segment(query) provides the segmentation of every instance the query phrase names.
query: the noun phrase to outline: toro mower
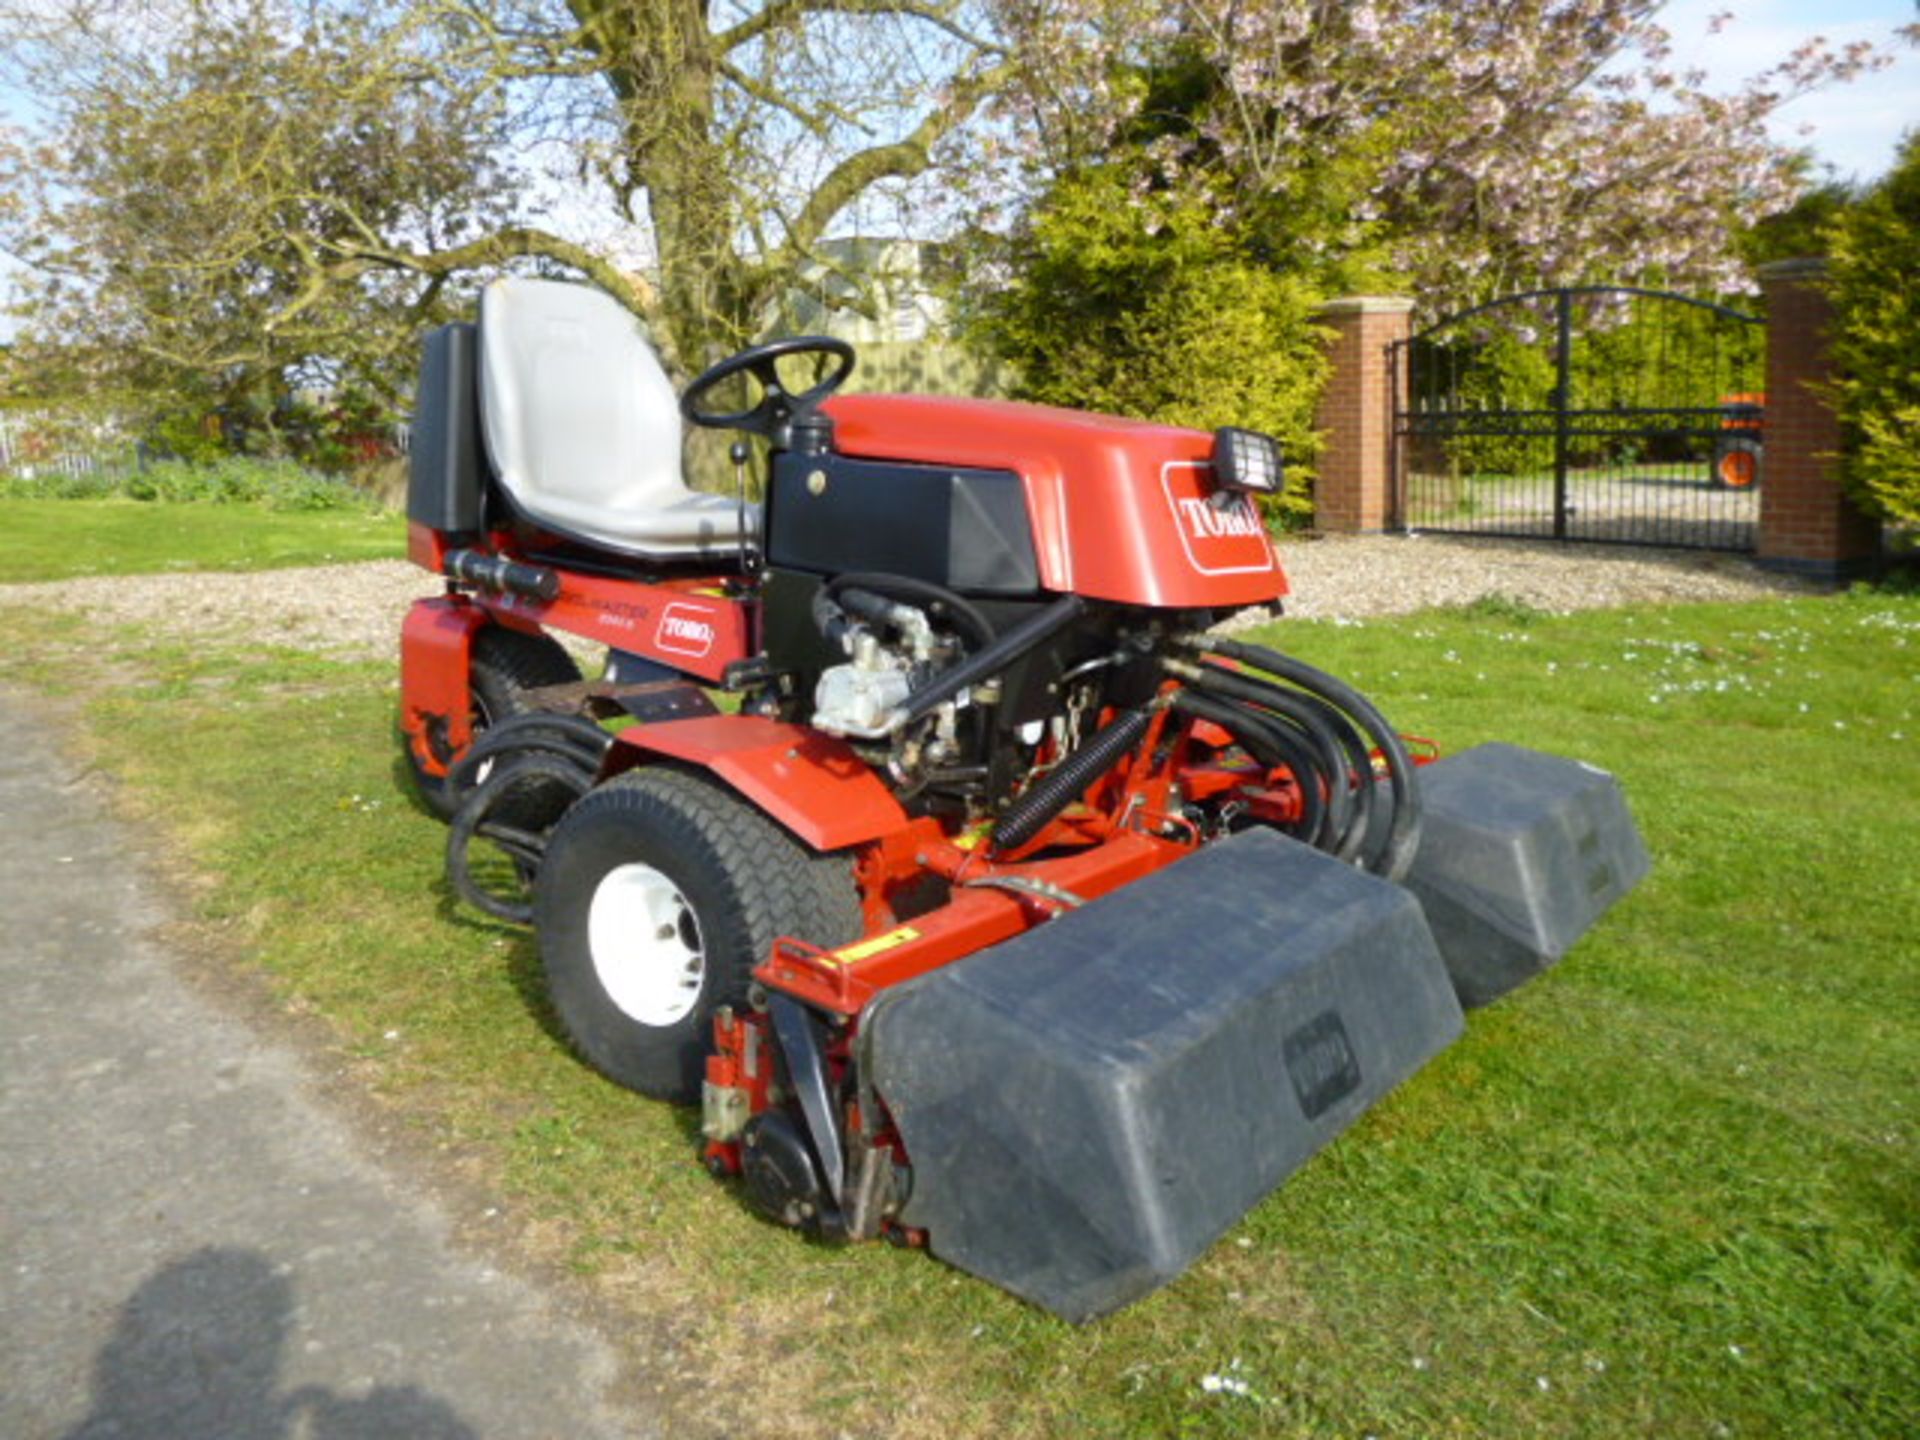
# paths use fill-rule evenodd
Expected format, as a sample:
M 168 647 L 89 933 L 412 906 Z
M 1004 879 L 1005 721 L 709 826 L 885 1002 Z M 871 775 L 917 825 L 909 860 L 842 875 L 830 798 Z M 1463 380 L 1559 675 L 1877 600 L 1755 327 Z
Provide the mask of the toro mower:
M 1276 442 L 1246 430 L 1195 431 L 1025 404 L 838 392 L 856 357 L 834 338 L 777 339 L 714 365 L 676 398 L 637 321 L 597 290 L 510 279 L 484 291 L 477 325 L 447 325 L 428 338 L 412 441 L 409 554 L 447 583 L 407 615 L 402 638 L 402 743 L 424 801 L 447 819 L 451 883 L 484 910 L 534 925 L 553 1008 L 582 1056 L 614 1081 L 654 1098 L 702 1105 L 704 1162 L 771 1219 L 828 1237 L 912 1243 L 1075 1322 L 1124 1306 L 1179 1274 L 1242 1214 L 1462 1031 L 1462 1007 L 1491 1001 L 1553 962 L 1646 871 L 1646 855 L 1615 781 L 1589 766 L 1498 743 L 1446 758 L 1400 735 L 1362 694 L 1284 652 L 1222 636 L 1219 623 L 1288 589 L 1255 501 L 1282 481 Z M 682 420 L 764 442 L 763 501 L 748 503 L 749 441 L 733 443 L 738 495 L 696 493 L 682 482 Z M 552 632 L 607 650 L 603 675 L 587 681 Z
M 1719 401 L 1719 425 L 1710 466 L 1710 480 L 1715 489 L 1750 489 L 1760 482 L 1764 457 L 1764 418 L 1766 397 L 1764 391 L 1723 395 Z

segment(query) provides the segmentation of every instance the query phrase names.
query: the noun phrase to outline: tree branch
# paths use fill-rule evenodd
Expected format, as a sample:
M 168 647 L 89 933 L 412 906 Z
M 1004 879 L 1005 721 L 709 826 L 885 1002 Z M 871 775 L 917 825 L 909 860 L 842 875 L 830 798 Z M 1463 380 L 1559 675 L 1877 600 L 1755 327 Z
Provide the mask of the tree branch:
M 915 129 L 900 141 L 859 151 L 839 163 L 817 186 L 792 223 L 784 250 L 793 261 L 809 252 L 837 214 L 874 183 L 889 178 L 908 179 L 923 173 L 931 162 L 931 147 L 967 119 L 1004 77 L 1008 68 L 1003 64 L 971 77 L 956 78 L 946 103 L 929 113 Z
M 768 86 L 750 77 L 727 60 L 722 59 L 717 62 L 718 73 L 752 98 L 768 106 L 785 112 L 798 122 L 817 138 L 823 141 L 830 139 L 831 128 L 827 120 L 787 99 Z
M 341 261 L 321 267 L 320 288 L 377 267 L 406 270 L 443 280 L 458 272 L 498 266 L 519 258 L 544 258 L 580 272 L 627 307 L 647 325 L 655 346 L 670 363 L 677 363 L 674 342 L 661 313 L 659 292 L 643 278 L 620 270 L 607 259 L 575 243 L 534 227 L 512 226 L 448 249 L 423 253 L 376 245 L 340 246 Z M 290 318 L 312 302 L 303 296 L 274 316 L 275 322 Z
M 761 11 L 714 37 L 715 54 L 724 54 L 785 24 L 815 14 L 900 15 L 929 23 L 982 53 L 1003 54 L 1003 48 L 967 30 L 950 18 L 951 6 L 937 6 L 917 3 L 913 0 L 774 0 Z

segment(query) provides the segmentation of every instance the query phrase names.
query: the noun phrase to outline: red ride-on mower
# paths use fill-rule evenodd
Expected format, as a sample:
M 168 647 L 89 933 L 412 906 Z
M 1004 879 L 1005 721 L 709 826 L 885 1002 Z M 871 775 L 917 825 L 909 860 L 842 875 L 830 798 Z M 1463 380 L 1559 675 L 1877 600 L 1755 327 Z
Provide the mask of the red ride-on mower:
M 1762 477 L 1764 453 L 1765 392 L 1745 392 L 1722 396 L 1719 403 L 1720 417 L 1711 463 L 1710 480 L 1715 488 L 1743 490 L 1755 487 Z
M 460 892 L 494 913 L 534 924 L 555 1009 L 583 1056 L 615 1081 L 660 1099 L 703 1104 L 704 1159 L 772 1219 L 839 1239 L 902 1239 L 1074 1321 L 1116 1309 L 1174 1277 L 1256 1201 L 1461 1032 L 1461 1007 L 1490 1001 L 1553 962 L 1646 871 L 1646 854 L 1613 779 L 1580 764 L 1501 744 L 1435 761 L 1349 686 L 1279 651 L 1217 635 L 1219 620 L 1287 593 L 1253 498 L 1281 483 L 1277 445 L 1249 431 L 1200 432 L 1028 405 L 917 396 L 834 395 L 855 357 L 835 339 L 788 339 L 750 349 L 700 375 L 676 402 L 634 319 L 598 291 L 553 282 L 503 281 L 485 291 L 479 320 L 429 337 L 413 438 L 409 553 L 448 582 L 444 597 L 418 602 L 404 624 L 402 732 L 426 802 L 450 817 L 449 873 Z M 682 419 L 759 436 L 770 449 L 764 505 L 687 490 L 679 475 Z M 605 674 L 586 682 L 547 631 L 607 647 Z M 729 414 L 709 408 L 720 385 L 746 375 L 759 399 Z M 826 363 L 817 384 L 782 380 L 796 358 Z M 483 883 L 477 839 L 513 858 Z

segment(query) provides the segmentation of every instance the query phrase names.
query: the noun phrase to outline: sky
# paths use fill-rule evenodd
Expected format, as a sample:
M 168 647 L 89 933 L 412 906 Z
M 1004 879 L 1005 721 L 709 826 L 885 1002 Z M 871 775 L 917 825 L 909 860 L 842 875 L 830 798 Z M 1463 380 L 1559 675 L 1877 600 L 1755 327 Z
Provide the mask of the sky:
M 1673 37 L 1675 68 L 1706 70 L 1710 89 L 1729 92 L 1814 35 L 1823 35 L 1837 47 L 1856 39 L 1869 39 L 1896 57 L 1890 68 L 1795 102 L 1776 115 L 1772 132 L 1782 143 L 1807 147 L 1842 180 L 1871 182 L 1887 171 L 1903 132 L 1920 125 L 1920 50 L 1895 40 L 1896 28 L 1920 20 L 1915 0 L 1671 0 L 1659 17 Z M 19 109 L 19 96 L 0 86 L 0 121 Z M 1708 34 L 1711 17 L 1726 10 L 1735 16 L 1718 34 Z M 0 254 L 0 305 L 4 304 L 11 263 Z M 11 335 L 11 322 L 0 313 L 0 343 Z
M 1896 55 L 1893 67 L 1800 100 L 1780 110 L 1771 128 L 1777 141 L 1808 148 L 1844 180 L 1871 181 L 1888 171 L 1903 131 L 1920 126 L 1920 50 L 1895 41 L 1895 29 L 1920 20 L 1914 0 L 1672 0 L 1659 17 L 1673 37 L 1675 67 L 1706 69 L 1712 90 L 1727 91 L 1767 68 L 1811 36 L 1823 35 L 1836 47 L 1863 38 Z M 1718 35 L 1707 34 L 1711 16 L 1729 10 L 1736 16 Z

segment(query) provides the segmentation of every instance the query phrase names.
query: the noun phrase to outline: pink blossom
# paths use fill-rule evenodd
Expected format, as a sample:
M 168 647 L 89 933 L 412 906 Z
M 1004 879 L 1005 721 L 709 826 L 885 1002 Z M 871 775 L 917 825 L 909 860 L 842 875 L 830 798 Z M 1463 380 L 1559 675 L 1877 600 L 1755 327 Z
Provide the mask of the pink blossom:
M 1495 288 L 1637 276 L 1657 270 L 1668 285 L 1723 289 L 1745 283 L 1723 218 L 1731 210 L 1753 219 L 1791 205 L 1803 183 L 1765 125 L 1783 103 L 1883 65 L 1888 58 L 1866 45 L 1803 44 L 1740 90 L 1712 94 L 1699 74 L 1674 70 L 1670 35 L 1652 22 L 1653 0 L 1361 0 L 1340 8 L 1312 0 L 986 0 L 1020 67 L 1020 102 L 999 112 L 1036 135 L 1027 176 L 1109 155 L 1136 115 L 1145 88 L 1121 79 L 1177 50 L 1218 77 L 1217 97 L 1143 153 L 1141 184 L 1203 194 L 1321 199 L 1310 191 L 1337 177 L 1354 188 L 1339 201 L 1349 234 L 1300 235 L 1296 247 L 1309 268 L 1344 258 L 1346 247 L 1385 245 L 1384 263 L 1429 311 L 1485 297 Z

